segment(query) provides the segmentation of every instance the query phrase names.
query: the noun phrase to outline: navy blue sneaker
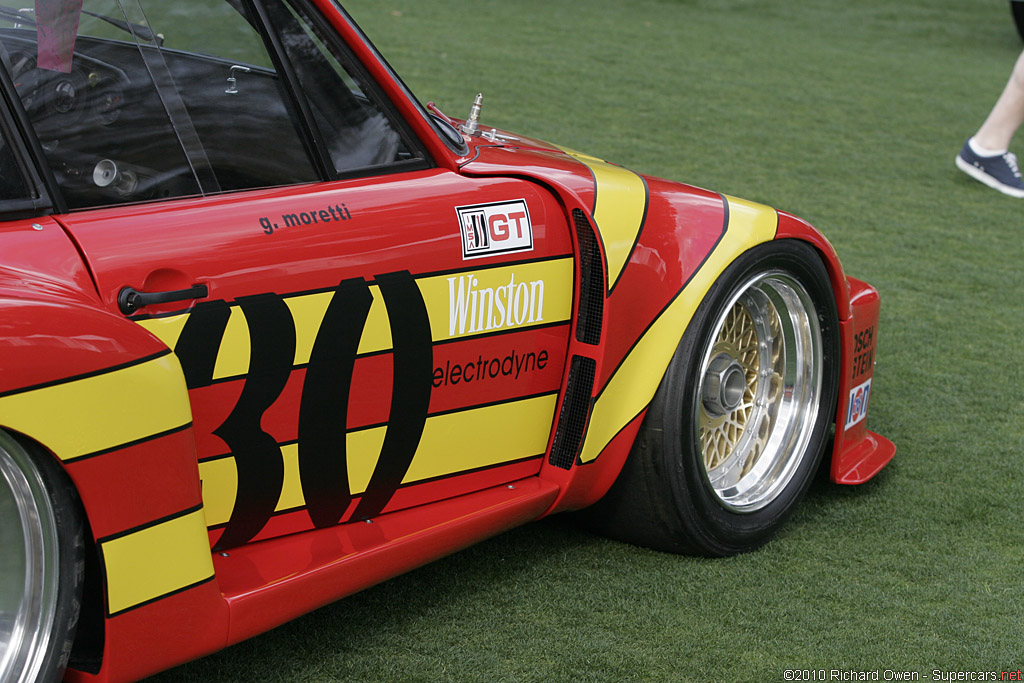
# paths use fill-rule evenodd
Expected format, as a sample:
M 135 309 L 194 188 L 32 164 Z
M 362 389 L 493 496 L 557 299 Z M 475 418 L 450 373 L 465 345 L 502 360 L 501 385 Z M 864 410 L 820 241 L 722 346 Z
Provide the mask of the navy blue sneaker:
M 1014 154 L 1008 152 L 1001 155 L 989 156 L 980 156 L 971 149 L 968 139 L 955 161 L 958 168 L 975 179 L 1007 195 L 1019 198 L 1024 198 L 1024 182 Z

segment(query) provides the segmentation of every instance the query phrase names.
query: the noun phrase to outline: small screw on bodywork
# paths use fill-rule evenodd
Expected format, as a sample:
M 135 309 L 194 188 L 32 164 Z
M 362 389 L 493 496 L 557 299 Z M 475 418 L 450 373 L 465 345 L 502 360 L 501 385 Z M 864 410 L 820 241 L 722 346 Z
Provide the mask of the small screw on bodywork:
M 517 488 L 513 485 L 510 484 L 505 487 L 510 490 L 514 490 Z
M 229 553 L 225 552 L 221 552 L 219 553 L 221 557 L 225 557 L 226 558 L 230 556 Z
M 41 231 L 43 230 L 43 226 L 41 224 L 37 223 L 33 223 L 31 227 L 32 227 L 32 229 L 37 231 Z

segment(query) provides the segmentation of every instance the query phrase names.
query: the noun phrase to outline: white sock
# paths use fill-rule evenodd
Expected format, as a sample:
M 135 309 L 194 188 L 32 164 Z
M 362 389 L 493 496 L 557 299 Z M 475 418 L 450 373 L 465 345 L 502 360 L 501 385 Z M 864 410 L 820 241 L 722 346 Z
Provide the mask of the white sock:
M 1007 153 L 1008 149 L 997 150 L 993 150 L 982 147 L 976 142 L 974 137 L 969 139 L 968 143 L 972 151 L 976 154 L 983 157 L 988 157 L 1001 156 Z

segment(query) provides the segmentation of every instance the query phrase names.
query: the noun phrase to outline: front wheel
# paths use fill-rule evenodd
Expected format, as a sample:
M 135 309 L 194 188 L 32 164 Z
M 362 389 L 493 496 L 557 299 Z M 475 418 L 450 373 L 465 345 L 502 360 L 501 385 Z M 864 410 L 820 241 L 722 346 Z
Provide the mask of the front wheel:
M 84 573 L 84 531 L 80 505 L 70 481 L 49 454 L 22 442 L 6 432 L 0 431 L 0 593 L 0 681 L 24 682 L 60 680 L 70 652 L 79 609 Z
M 730 265 L 708 293 L 688 327 L 650 407 L 635 446 L 618 481 L 587 517 L 614 537 L 663 550 L 720 557 L 751 550 L 765 543 L 780 527 L 809 486 L 827 444 L 837 398 L 838 328 L 836 309 L 828 274 L 816 250 L 802 243 L 784 240 L 755 247 Z

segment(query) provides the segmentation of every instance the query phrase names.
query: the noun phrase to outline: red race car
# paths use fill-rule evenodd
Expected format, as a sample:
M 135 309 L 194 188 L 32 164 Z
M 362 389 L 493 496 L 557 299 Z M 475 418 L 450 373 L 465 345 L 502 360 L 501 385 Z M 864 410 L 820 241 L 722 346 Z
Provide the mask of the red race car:
M 795 216 L 698 188 L 642 175 L 587 155 L 482 125 L 479 97 L 464 122 L 420 105 L 341 7 L 329 0 L 36 0 L 34 10 L 0 7 L 0 303 L 0 540 L 0 681 L 66 680 L 127 682 L 204 655 L 500 532 L 556 512 L 582 510 L 591 524 L 609 536 L 668 551 L 725 556 L 759 547 L 785 522 L 827 453 L 832 481 L 855 485 L 874 476 L 895 454 L 892 443 L 865 428 L 878 334 L 879 297 L 868 284 L 846 276 L 826 238 Z

